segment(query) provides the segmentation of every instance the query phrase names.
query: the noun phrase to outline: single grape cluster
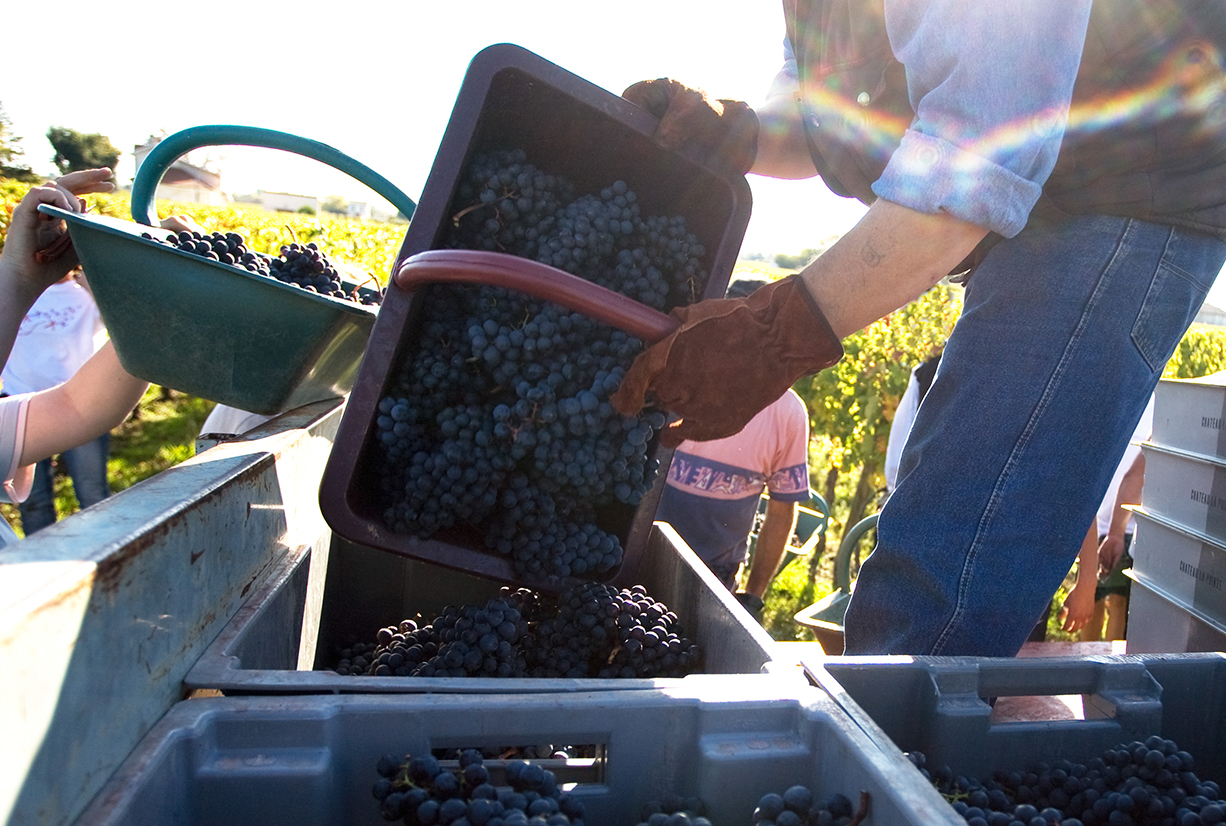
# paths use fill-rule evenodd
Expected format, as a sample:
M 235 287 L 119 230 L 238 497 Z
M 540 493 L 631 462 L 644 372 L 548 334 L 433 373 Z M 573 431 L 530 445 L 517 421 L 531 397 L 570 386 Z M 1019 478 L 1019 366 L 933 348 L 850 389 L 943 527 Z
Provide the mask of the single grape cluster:
M 481 751 L 469 749 L 460 753 L 457 768 L 444 768 L 433 755 L 408 756 L 403 760 L 391 754 L 380 758 L 376 766 L 378 777 L 372 788 L 372 795 L 379 802 L 384 819 L 422 826 L 445 826 L 462 823 L 478 826 L 526 826 L 546 823 L 550 826 L 583 826 L 584 806 L 579 798 L 559 790 L 555 775 L 538 764 L 516 760 L 508 762 L 505 768 L 506 787 L 495 788 Z
M 566 590 L 558 599 L 558 612 L 551 620 L 540 622 L 525 646 L 530 676 L 553 678 L 573 677 L 630 678 L 678 677 L 696 670 L 701 658 L 701 649 L 683 635 L 678 618 L 663 604 L 650 597 L 642 585 L 620 590 L 599 583 L 588 583 Z
M 439 530 L 475 528 L 484 533 L 486 548 L 509 557 L 516 572 L 526 579 L 602 578 L 620 565 L 623 553 L 619 537 L 602 526 L 601 512 L 610 506 L 637 506 L 656 479 L 660 463 L 649 455 L 655 435 L 666 423 L 662 411 L 649 409 L 629 418 L 617 414 L 609 400 L 643 345 L 628 334 L 546 301 L 498 287 L 434 285 L 425 290 L 416 343 L 397 366 L 376 414 L 375 429 L 379 483 L 386 524 L 394 531 L 431 539 Z M 521 149 L 478 153 L 461 176 L 445 247 L 497 251 L 541 261 L 665 311 L 698 300 L 703 285 L 705 249 L 680 216 L 644 216 L 635 191 L 619 180 L 595 193 L 579 194 L 571 181 L 533 166 Z
M 635 678 L 678 677 L 700 670 L 702 649 L 684 635 L 678 618 L 668 607 L 649 596 L 642 585 L 623 590 L 588 582 L 554 597 L 523 588 L 513 591 L 508 588 L 482 605 L 448 606 L 430 623 L 411 618 L 379 630 L 374 641 L 355 643 L 342 649 L 333 670 L 342 675 L 430 677 Z
M 1034 765 L 1027 771 L 998 771 L 988 780 L 956 775 L 946 765 L 930 770 L 922 752 L 909 752 L 908 757 L 948 800 L 970 826 L 1178 826 L 1213 826 L 1226 822 L 1226 809 L 1217 782 L 1200 779 L 1193 771 L 1194 759 L 1174 742 L 1156 735 L 1144 740 L 1119 745 L 1084 763 L 1064 760 Z

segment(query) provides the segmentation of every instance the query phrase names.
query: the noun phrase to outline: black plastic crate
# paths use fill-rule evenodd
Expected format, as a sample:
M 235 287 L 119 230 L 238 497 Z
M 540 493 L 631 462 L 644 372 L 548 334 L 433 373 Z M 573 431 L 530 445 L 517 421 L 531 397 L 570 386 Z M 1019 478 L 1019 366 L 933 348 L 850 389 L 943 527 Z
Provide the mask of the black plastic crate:
M 497 595 L 502 583 L 452 569 L 363 547 L 335 537 L 329 552 L 326 584 L 322 583 L 308 547 L 291 552 L 220 633 L 184 679 L 188 689 L 219 689 L 228 694 L 279 693 L 518 693 L 645 689 L 675 686 L 694 678 L 580 679 L 449 677 L 343 676 L 330 669 L 340 648 L 354 642 L 372 642 L 378 629 L 420 612 L 429 617 L 449 604 L 481 603 Z M 764 681 L 782 680 L 804 685 L 803 673 L 792 663 L 776 662 L 777 645 L 668 526 L 654 526 L 640 571 L 644 588 L 678 615 L 685 635 L 703 647 L 703 674 L 756 674 Z
M 570 178 L 580 192 L 590 192 L 622 179 L 636 192 L 643 214 L 682 215 L 705 249 L 702 297 L 722 296 L 735 263 L 750 211 L 750 190 L 743 176 L 706 167 L 689 156 L 665 150 L 651 139 L 657 121 L 649 113 L 520 47 L 502 43 L 483 50 L 471 63 L 400 254 L 398 265 L 414 254 L 441 248 L 447 228 L 460 207 L 454 200 L 462 172 L 476 153 L 499 148 L 522 148 L 529 162 L 545 171 Z M 480 532 L 458 528 L 439 532 L 427 540 L 392 531 L 384 522 L 373 449 L 377 406 L 395 370 L 409 352 L 422 320 L 419 294 L 392 288 L 384 299 L 322 481 L 320 500 L 325 519 L 337 534 L 353 542 L 512 583 L 561 590 L 570 581 L 532 582 L 521 579 L 508 559 L 486 549 Z M 618 536 L 623 549 L 622 563 L 604 578 L 617 585 L 632 584 L 645 549 L 671 452 L 652 443 L 647 452 L 662 465 L 658 480 L 637 507 L 617 504 L 602 508 L 597 526 Z

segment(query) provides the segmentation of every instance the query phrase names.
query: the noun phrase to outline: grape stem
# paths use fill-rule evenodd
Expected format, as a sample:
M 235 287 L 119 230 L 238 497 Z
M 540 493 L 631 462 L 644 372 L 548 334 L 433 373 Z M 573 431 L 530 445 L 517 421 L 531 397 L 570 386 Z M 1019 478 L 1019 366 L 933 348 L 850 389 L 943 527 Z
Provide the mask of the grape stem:
M 866 791 L 860 791 L 859 805 L 856 812 L 852 818 L 846 826 L 858 826 L 862 823 L 869 813 L 870 801 L 870 794 Z

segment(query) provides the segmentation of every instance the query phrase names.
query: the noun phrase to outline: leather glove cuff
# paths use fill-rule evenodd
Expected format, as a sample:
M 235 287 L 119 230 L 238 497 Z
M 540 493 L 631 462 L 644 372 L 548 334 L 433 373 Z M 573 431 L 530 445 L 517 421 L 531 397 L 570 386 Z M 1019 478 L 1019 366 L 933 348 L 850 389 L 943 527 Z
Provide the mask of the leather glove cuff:
M 684 418 L 661 433 L 661 442 L 674 447 L 683 439 L 707 440 L 727 437 L 740 431 L 756 414 L 782 396 L 798 379 L 836 363 L 844 351 L 823 313 L 807 292 L 799 276 L 790 276 L 759 289 L 747 298 L 706 301 L 672 311 L 681 324 L 679 329 L 638 356 L 611 401 L 623 415 L 632 415 L 641 408 L 650 390 L 661 407 Z

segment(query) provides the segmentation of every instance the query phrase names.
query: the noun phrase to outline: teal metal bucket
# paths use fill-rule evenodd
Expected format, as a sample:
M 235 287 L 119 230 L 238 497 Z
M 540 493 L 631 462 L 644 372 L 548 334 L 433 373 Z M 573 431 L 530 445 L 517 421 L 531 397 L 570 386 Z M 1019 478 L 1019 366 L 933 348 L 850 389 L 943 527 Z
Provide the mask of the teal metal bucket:
M 208 260 L 140 236 L 155 224 L 154 197 L 158 183 L 176 159 L 195 148 L 216 145 L 251 145 L 293 152 L 333 166 L 372 188 L 408 216 L 417 205 L 382 176 L 327 145 L 285 133 L 253 127 L 222 125 L 189 128 L 164 139 L 148 154 L 133 183 L 132 212 L 137 223 L 40 207 L 44 213 L 65 219 L 121 364 L 131 374 L 151 382 L 254 413 L 273 415 L 315 401 L 346 396 L 353 385 L 378 308 L 318 294 L 229 265 Z
M 150 382 L 255 413 L 273 415 L 315 401 L 344 396 L 352 386 L 376 316 L 375 308 L 315 293 L 234 266 L 212 261 L 141 236 L 149 227 L 108 217 L 76 214 L 44 205 L 40 211 L 65 220 L 121 365 L 133 375 Z

